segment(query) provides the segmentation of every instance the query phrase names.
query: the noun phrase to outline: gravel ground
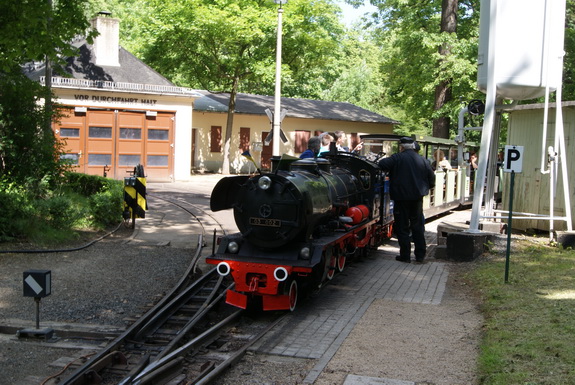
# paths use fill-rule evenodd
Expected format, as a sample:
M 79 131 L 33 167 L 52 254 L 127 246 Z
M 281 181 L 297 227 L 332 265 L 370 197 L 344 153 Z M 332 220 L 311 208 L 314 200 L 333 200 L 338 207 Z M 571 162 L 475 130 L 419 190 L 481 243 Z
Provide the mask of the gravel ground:
M 81 251 L 70 253 L 30 254 L 0 254 L 0 318 L 2 325 L 34 327 L 35 305 L 33 299 L 22 297 L 22 272 L 29 269 L 48 269 L 52 271 L 52 295 L 41 301 L 41 327 L 68 328 L 75 329 L 81 326 L 94 329 L 119 330 L 126 326 L 125 317 L 140 314 L 144 306 L 160 296 L 178 280 L 183 269 L 187 267 L 192 251 L 191 249 L 125 243 L 131 232 L 123 229 L 117 234 Z M 473 295 L 459 277 L 470 264 L 450 264 L 448 287 L 441 305 L 419 305 L 380 300 L 374 302 L 314 383 L 321 385 L 343 384 L 348 374 L 408 381 L 420 384 L 453 385 L 478 383 L 475 373 L 478 343 L 482 321 Z M 13 385 L 39 384 L 49 376 L 57 373 L 58 369 L 48 365 L 62 357 L 78 357 L 91 353 L 94 349 L 64 349 L 49 342 L 20 342 L 14 335 L 0 334 L 0 384 Z M 309 371 L 318 361 L 249 353 L 244 359 L 215 383 L 220 384 L 301 384 Z
M 40 328 L 66 329 L 123 330 L 126 325 L 126 318 L 142 314 L 144 306 L 160 297 L 177 282 L 189 264 L 193 250 L 166 246 L 160 247 L 149 244 L 125 243 L 133 230 L 121 228 L 116 234 L 84 250 L 73 252 L 36 254 L 0 254 L 0 325 L 21 328 L 35 328 L 35 318 L 36 304 L 32 298 L 23 297 L 23 272 L 32 269 L 44 269 L 52 271 L 52 294 L 42 299 L 40 307 Z M 20 385 L 38 383 L 28 380 L 28 375 L 42 379 L 59 371 L 48 364 L 63 356 L 73 357 L 89 353 L 80 350 L 56 348 L 52 342 L 19 342 L 14 335 L 0 334 L 0 385 Z

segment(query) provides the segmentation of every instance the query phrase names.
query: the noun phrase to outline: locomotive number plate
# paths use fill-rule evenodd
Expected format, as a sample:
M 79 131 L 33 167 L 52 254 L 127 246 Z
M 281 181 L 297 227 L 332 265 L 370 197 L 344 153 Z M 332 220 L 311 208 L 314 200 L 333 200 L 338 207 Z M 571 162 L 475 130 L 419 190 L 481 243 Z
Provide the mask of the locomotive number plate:
M 278 219 L 273 219 L 254 217 L 250 217 L 249 221 L 250 225 L 259 226 L 276 227 L 280 227 L 282 222 Z

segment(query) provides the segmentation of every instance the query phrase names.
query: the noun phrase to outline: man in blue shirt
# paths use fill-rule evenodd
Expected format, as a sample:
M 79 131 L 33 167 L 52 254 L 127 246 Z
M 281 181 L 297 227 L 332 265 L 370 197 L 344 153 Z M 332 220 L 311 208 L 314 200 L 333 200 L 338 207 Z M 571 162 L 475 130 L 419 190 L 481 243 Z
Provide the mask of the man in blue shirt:
M 314 136 L 309 139 L 308 143 L 308 147 L 305 151 L 301 153 L 300 158 L 299 156 L 300 159 L 313 158 L 317 157 L 318 154 L 320 149 L 321 143 L 320 138 L 316 136 Z
M 423 197 L 429 193 L 430 188 L 435 187 L 435 175 L 428 161 L 418 154 L 415 150 L 414 139 L 407 137 L 400 138 L 399 148 L 400 152 L 379 161 L 379 166 L 385 171 L 389 172 L 390 182 L 390 196 L 394 203 L 394 226 L 400 249 L 400 255 L 395 258 L 399 261 L 409 263 L 411 259 L 411 236 L 413 239 L 416 262 L 422 263 L 425 257 L 426 249 L 423 220 Z

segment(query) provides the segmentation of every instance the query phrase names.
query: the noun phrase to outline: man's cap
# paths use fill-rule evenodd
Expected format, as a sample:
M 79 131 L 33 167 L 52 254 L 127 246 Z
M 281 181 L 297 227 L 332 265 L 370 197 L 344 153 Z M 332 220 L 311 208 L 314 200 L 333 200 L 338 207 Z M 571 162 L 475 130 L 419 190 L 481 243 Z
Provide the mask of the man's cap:
M 403 137 L 398 141 L 402 144 L 409 144 L 414 143 L 414 139 L 410 137 Z

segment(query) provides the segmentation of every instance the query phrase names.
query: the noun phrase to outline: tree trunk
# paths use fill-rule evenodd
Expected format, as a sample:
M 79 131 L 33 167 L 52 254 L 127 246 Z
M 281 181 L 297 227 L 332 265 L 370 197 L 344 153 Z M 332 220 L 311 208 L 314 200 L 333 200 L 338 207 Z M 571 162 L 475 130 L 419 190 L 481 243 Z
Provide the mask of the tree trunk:
M 234 77 L 232 88 L 230 95 L 228 107 L 228 111 L 224 142 L 223 149 L 223 155 L 222 174 L 227 176 L 230 172 L 230 152 L 231 140 L 233 129 L 233 125 L 236 102 L 237 91 L 238 87 L 239 81 L 238 77 Z
M 455 33 L 457 25 L 457 18 L 458 0 L 442 0 L 441 33 Z M 452 99 L 451 79 L 443 80 L 436 86 L 435 95 L 434 110 L 439 110 Z M 449 116 L 444 116 L 433 119 L 433 136 L 444 138 L 449 138 L 449 130 L 451 123 Z M 440 56 L 447 57 L 450 53 L 450 46 L 443 45 L 439 49 Z

